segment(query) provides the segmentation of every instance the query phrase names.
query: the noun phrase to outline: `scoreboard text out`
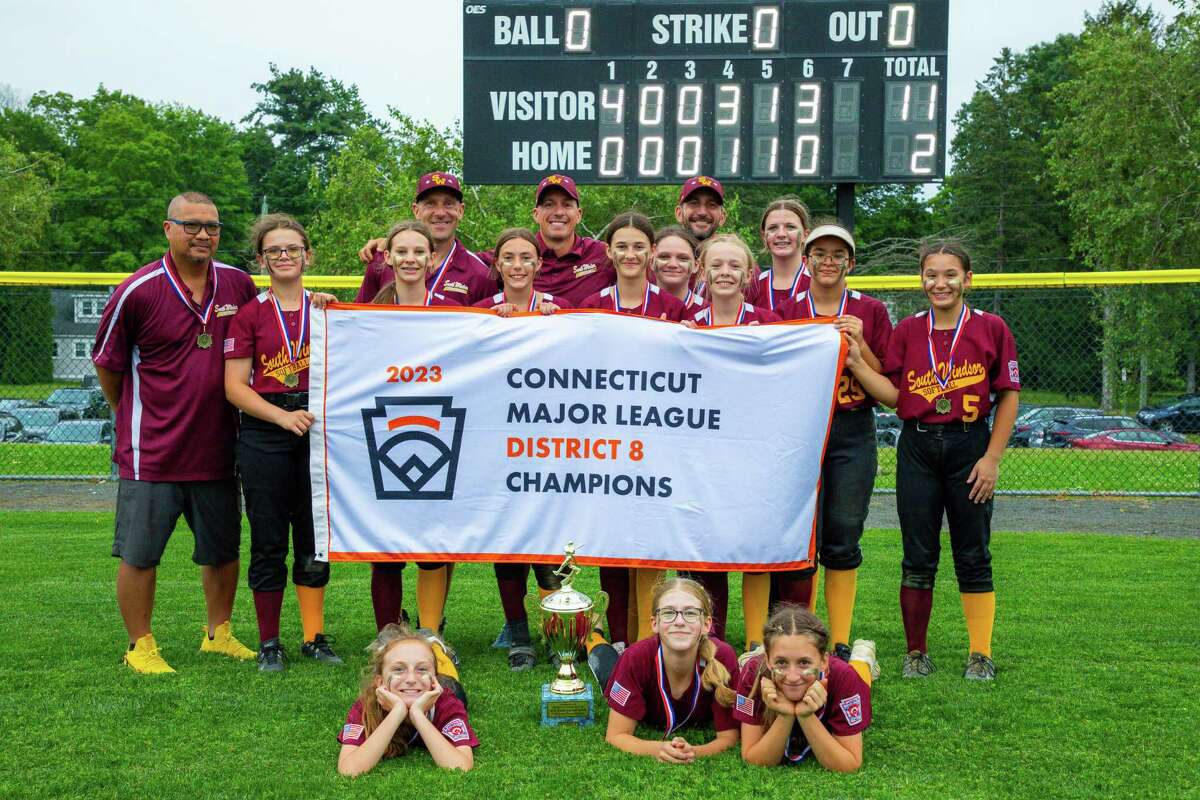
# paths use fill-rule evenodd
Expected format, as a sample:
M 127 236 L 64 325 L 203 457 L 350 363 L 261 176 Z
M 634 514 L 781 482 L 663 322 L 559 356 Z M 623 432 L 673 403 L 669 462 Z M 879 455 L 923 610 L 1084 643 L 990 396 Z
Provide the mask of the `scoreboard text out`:
M 581 183 L 669 183 L 704 173 L 728 182 L 835 183 L 916 182 L 943 178 L 948 0 L 885 2 L 878 0 L 790 0 L 734 2 L 595 0 L 591 2 L 505 0 L 464 6 L 464 178 L 471 183 L 528 183 L 551 171 L 565 171 Z

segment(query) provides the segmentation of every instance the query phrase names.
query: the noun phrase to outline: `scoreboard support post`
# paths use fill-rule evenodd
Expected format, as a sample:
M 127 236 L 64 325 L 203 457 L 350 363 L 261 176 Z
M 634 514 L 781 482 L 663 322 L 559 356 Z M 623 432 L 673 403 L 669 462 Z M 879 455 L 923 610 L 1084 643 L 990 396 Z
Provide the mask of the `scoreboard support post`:
M 855 224 L 855 183 L 837 183 L 836 188 L 836 213 L 839 220 L 847 230 L 853 233 Z

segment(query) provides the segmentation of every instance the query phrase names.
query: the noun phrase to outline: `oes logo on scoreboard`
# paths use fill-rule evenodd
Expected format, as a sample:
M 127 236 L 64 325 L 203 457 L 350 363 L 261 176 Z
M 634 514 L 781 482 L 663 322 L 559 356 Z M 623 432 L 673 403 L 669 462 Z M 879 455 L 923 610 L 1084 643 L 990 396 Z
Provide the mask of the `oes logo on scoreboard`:
M 453 498 L 453 494 L 466 410 L 452 407 L 453 397 L 420 398 L 375 397 L 375 408 L 362 409 L 362 414 L 376 497 L 381 500 L 445 500 Z

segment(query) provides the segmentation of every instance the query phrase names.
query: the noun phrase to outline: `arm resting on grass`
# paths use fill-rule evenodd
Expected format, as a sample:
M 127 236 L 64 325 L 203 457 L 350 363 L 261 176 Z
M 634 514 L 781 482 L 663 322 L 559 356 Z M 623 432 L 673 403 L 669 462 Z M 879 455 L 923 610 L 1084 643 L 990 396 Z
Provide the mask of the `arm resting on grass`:
M 788 738 L 795 719 L 794 715 L 778 714 L 769 727 L 764 730 L 764 726 L 745 723 L 741 725 L 742 757 L 746 762 L 762 766 L 774 766 L 779 764 L 783 757 Z
M 859 769 L 862 763 L 862 734 L 858 733 L 844 737 L 834 736 L 816 716 L 814 714 L 799 718 L 800 725 L 815 757 L 822 766 L 832 771 L 843 772 L 853 772 Z
M 439 767 L 467 771 L 471 770 L 473 766 L 473 749 L 468 746 L 457 746 L 448 741 L 427 717 L 419 713 L 411 715 L 413 726 L 420 735 L 428 751 Z
M 697 757 L 706 757 L 718 754 L 728 749 L 733 746 L 738 742 L 740 734 L 738 728 L 734 728 L 716 732 L 715 738 L 711 741 L 693 748 Z
M 406 710 L 401 705 L 402 713 L 396 713 L 395 709 L 386 715 L 380 724 L 362 745 L 343 745 L 339 753 L 337 767 L 339 773 L 344 776 L 352 777 L 366 773 L 375 767 L 383 756 L 396 731 L 406 715 Z

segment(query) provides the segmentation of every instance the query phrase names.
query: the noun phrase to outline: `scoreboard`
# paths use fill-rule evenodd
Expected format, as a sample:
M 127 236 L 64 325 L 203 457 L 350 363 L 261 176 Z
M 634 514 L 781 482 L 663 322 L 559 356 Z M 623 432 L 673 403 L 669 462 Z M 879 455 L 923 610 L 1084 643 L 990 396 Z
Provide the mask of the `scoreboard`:
M 870 183 L 925 182 L 945 177 L 945 155 L 948 0 L 792 0 L 725 2 L 718 0 L 496 0 L 464 4 L 464 179 L 473 184 L 532 183 L 549 172 L 566 172 L 581 183 L 674 183 L 700 173 L 731 183 Z

